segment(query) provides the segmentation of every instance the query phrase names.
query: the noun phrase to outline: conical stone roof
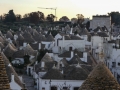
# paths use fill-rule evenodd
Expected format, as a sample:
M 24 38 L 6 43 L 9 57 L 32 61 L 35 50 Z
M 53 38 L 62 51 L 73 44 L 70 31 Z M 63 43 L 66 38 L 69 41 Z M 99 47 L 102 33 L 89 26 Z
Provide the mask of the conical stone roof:
M 6 38 L 14 39 L 13 38 L 13 36 L 11 32 L 9 31 L 7 31 Z
M 10 89 L 9 81 L 8 78 L 6 71 L 5 65 L 1 55 L 1 52 L 0 54 L 0 90 L 6 90 Z
M 79 90 L 120 90 L 120 86 L 110 71 L 105 65 L 104 63 L 100 62 L 99 63 L 93 70 L 89 75 L 85 81 L 80 87 Z
M 23 35 L 25 42 L 30 42 L 28 43 L 34 42 L 35 42 L 35 41 L 32 36 L 29 32 L 25 31 Z
M 1 54 L 5 64 L 6 71 L 8 78 L 9 82 L 11 82 L 11 74 L 15 75 L 14 76 L 14 79 L 17 84 L 22 88 L 24 88 L 24 87 L 18 76 L 18 75 L 12 66 L 7 58 L 4 54 L 3 51 Z
M 37 53 L 37 51 L 33 50 L 33 49 L 28 43 L 26 47 L 24 47 L 24 53 L 30 55 L 36 55 Z
M 46 39 L 46 41 L 54 41 L 54 39 L 52 35 L 50 34 L 49 34 Z
M 47 52 L 42 59 L 41 60 L 41 61 L 48 62 L 53 62 L 54 61 L 48 54 Z
M 46 79 L 55 79 L 60 80 L 64 78 L 62 73 L 57 69 L 52 69 L 50 70 L 41 78 Z
M 12 54 L 18 50 L 15 48 L 9 43 L 6 47 L 4 51 L 4 54 L 8 57 L 12 57 L 10 56 L 14 55 Z

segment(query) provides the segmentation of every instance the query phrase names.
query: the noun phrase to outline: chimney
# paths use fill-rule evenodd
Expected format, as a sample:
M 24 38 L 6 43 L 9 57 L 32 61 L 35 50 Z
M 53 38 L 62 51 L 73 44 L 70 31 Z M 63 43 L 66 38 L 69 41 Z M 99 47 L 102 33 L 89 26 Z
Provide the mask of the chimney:
M 64 27 L 62 27 L 62 31 L 64 31 Z
M 62 69 L 61 73 L 63 74 L 64 73 Z
M 83 57 L 85 62 L 87 62 L 87 52 L 83 52 Z
M 38 48 L 40 51 L 41 47 L 41 43 L 39 43 L 39 46 Z
M 71 28 L 70 34 L 72 34 L 73 28 Z
M 23 83 L 23 81 L 22 76 L 19 76 L 20 81 Z
M 44 70 L 45 65 L 45 61 L 44 63 L 42 60 L 41 65 L 42 70 Z
M 25 41 L 23 44 L 23 47 L 26 47 L 27 45 L 27 43 Z
M 73 56 L 73 51 L 71 51 L 71 59 Z
M 14 40 L 17 40 L 18 36 L 16 35 L 14 35 Z
M 14 74 L 11 74 L 11 82 L 14 82 Z
M 65 41 L 64 35 L 62 39 L 63 41 L 63 48 L 64 46 L 64 39 Z
M 35 64 L 38 64 L 38 61 L 36 61 Z

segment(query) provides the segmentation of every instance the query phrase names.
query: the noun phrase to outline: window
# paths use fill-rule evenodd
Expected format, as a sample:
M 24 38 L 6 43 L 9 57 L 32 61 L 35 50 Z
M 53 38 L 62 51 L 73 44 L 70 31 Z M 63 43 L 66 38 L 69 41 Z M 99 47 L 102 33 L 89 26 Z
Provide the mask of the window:
M 78 90 L 80 88 L 78 87 L 74 87 L 74 90 Z
M 67 87 L 63 87 L 63 90 L 68 90 L 68 88 Z
M 42 89 L 43 90 L 45 90 L 44 86 Z
M 52 90 L 57 90 L 57 87 L 56 86 L 52 86 L 51 89 Z
M 69 51 L 72 51 L 72 47 L 69 47 Z
M 116 66 L 116 62 L 112 62 L 112 67 L 115 67 Z

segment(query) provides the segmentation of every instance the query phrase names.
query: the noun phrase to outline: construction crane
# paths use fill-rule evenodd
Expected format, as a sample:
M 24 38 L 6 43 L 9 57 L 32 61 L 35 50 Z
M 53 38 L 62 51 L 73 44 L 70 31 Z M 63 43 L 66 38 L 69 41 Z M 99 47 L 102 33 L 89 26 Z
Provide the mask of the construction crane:
M 57 22 L 56 10 L 58 8 L 47 8 L 39 7 L 37 8 L 44 9 L 48 9 L 55 10 L 55 16 Z

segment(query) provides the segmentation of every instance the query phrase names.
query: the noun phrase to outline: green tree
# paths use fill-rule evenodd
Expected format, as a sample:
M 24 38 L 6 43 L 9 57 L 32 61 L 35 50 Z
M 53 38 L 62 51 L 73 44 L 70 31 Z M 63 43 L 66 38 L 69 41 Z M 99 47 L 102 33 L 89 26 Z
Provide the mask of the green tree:
M 78 14 L 76 15 L 78 20 L 77 21 L 78 25 L 79 24 L 82 28 L 83 26 L 82 22 L 84 21 L 84 16 L 82 14 Z
M 47 34 L 48 35 L 51 33 L 54 38 L 58 33 L 58 30 L 49 30 Z
M 4 18 L 5 16 L 5 22 L 15 22 L 16 21 L 16 17 L 13 11 L 14 10 L 9 10 L 8 14 L 5 14 Z
M 40 62 L 43 57 L 46 53 L 47 52 L 49 51 L 47 49 L 43 50 L 45 49 L 41 49 L 40 48 L 39 53 L 37 57 L 37 61 Z
M 22 18 L 23 17 L 19 14 L 17 14 L 16 17 L 16 21 L 20 21 Z
M 48 14 L 46 18 L 46 20 L 50 22 L 54 22 L 54 20 L 56 17 L 52 14 Z
M 30 63 L 30 59 L 29 61 L 30 56 L 28 55 L 26 55 L 22 58 L 24 58 L 24 64 L 26 65 Z
M 120 13 L 118 12 L 111 12 L 107 14 L 110 16 L 111 16 L 111 24 L 115 23 L 115 25 L 120 25 Z
M 69 18 L 67 16 L 63 16 L 58 20 L 61 21 L 65 22 L 69 21 Z
M 32 14 L 31 12 L 29 16 L 30 18 L 30 22 L 36 24 L 39 22 L 39 14 L 36 12 L 32 12 Z

